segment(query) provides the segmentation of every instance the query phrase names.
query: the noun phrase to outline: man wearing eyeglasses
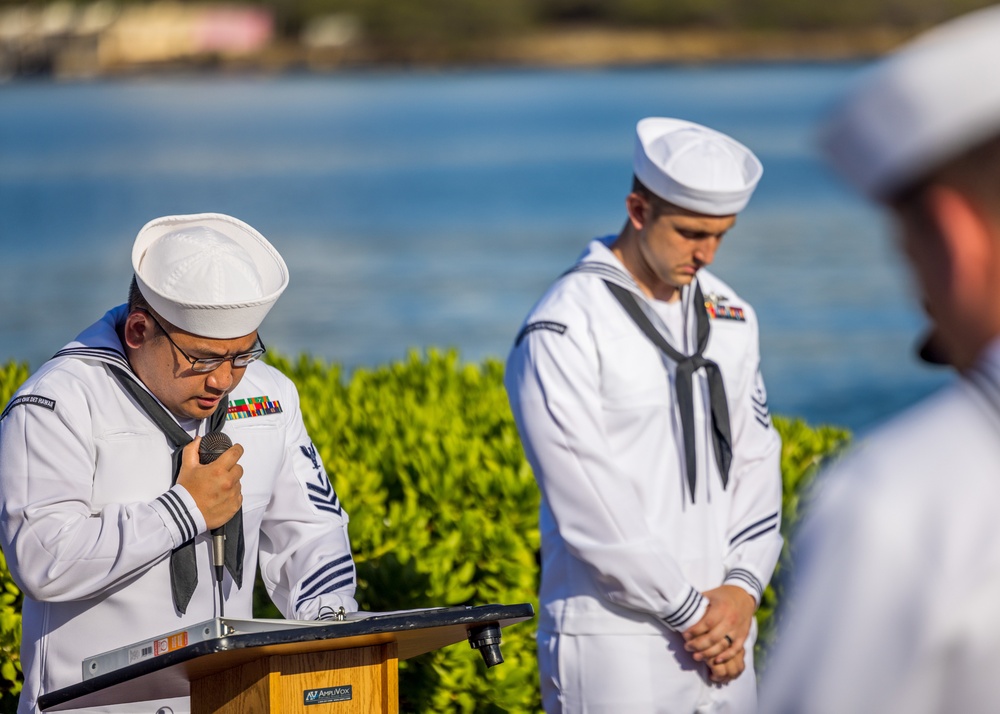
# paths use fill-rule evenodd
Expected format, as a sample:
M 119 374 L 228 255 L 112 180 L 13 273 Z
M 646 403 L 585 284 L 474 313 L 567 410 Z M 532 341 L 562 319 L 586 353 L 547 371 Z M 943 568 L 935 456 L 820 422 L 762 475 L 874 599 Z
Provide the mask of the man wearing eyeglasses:
M 132 252 L 134 275 L 127 304 L 114 308 L 41 367 L 14 396 L 0 418 L 0 540 L 12 577 L 24 593 L 22 659 L 25 681 L 18 712 L 33 712 L 40 695 L 81 681 L 81 660 L 219 616 L 251 618 L 256 565 L 272 599 L 287 618 L 309 620 L 356 609 L 354 567 L 343 509 L 304 426 L 297 391 L 283 374 L 259 361 L 265 350 L 257 329 L 289 281 L 285 263 L 270 243 L 247 223 L 218 213 L 156 218 L 139 231 Z M 128 704 L 120 711 L 174 714 L 190 710 L 186 698 Z M 202 438 L 222 431 L 234 444 L 212 460 L 199 456 Z M 223 540 L 224 556 L 212 554 L 212 530 Z

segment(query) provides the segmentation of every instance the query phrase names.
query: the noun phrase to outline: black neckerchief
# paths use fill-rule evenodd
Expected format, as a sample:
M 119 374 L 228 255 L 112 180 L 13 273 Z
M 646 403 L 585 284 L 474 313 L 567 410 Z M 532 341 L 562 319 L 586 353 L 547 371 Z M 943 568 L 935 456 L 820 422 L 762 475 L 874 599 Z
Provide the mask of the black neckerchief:
M 180 470 L 183 448 L 193 440 L 177 423 L 145 388 L 141 386 L 133 375 L 116 364 L 107 363 L 119 384 L 134 400 L 161 430 L 175 449 L 172 455 L 172 486 L 176 481 Z M 181 613 L 185 613 L 198 581 L 196 556 L 193 537 L 173 550 L 170 558 L 171 586 L 174 604 Z M 242 524 L 242 510 L 241 508 L 225 526 L 225 565 L 238 588 L 242 587 L 245 545 Z M 209 418 L 209 432 L 221 431 L 226 419 L 229 398 L 223 396 L 216 410 Z

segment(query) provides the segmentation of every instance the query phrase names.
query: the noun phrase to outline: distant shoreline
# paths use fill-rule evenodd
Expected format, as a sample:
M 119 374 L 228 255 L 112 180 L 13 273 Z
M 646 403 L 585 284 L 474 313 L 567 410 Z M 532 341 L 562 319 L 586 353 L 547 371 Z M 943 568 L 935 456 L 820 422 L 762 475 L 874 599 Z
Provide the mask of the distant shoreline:
M 270 62 L 274 65 L 299 66 L 320 71 L 365 67 L 447 67 L 606 68 L 663 64 L 694 64 L 728 62 L 795 62 L 864 60 L 878 57 L 897 47 L 915 34 L 914 30 L 884 27 L 855 30 L 813 30 L 809 31 L 718 29 L 645 30 L 582 27 L 530 32 L 525 34 L 475 43 L 471 46 L 439 47 L 380 53 L 378 49 L 361 45 L 324 51 L 308 51 L 303 48 L 272 48 Z
M 865 59 L 881 55 L 904 42 L 913 33 L 889 28 L 878 28 L 847 32 L 843 31 L 708 30 L 700 29 L 678 30 L 625 30 L 580 28 L 535 33 L 498 42 L 496 49 L 496 60 L 550 66 L 583 66 L 643 64 L 665 62 L 762 61 L 796 61 Z

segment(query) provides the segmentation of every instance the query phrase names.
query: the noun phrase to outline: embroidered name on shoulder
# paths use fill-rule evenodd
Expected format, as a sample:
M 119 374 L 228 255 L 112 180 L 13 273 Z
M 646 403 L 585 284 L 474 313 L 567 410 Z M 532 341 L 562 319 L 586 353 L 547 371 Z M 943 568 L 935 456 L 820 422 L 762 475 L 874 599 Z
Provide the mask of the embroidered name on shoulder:
M 2 421 L 14 407 L 21 405 L 29 405 L 40 406 L 54 412 L 56 404 L 55 400 L 53 399 L 37 395 L 22 395 L 12 400 L 0 416 L 0 421 Z
M 267 396 L 262 396 L 245 399 L 237 400 L 230 403 L 226 416 L 226 421 L 262 416 L 272 414 L 281 413 L 282 409 L 279 402 L 270 400 Z
M 745 313 L 743 308 L 726 304 L 729 299 L 725 296 L 721 296 L 710 292 L 705 298 L 705 305 L 708 315 L 713 319 L 731 320 L 741 322 L 745 322 L 746 318 Z
M 568 328 L 565 324 L 552 321 L 537 321 L 524 326 L 518 335 L 515 342 L 515 346 L 519 346 L 526 335 L 538 330 L 549 330 L 560 334 L 564 334 Z

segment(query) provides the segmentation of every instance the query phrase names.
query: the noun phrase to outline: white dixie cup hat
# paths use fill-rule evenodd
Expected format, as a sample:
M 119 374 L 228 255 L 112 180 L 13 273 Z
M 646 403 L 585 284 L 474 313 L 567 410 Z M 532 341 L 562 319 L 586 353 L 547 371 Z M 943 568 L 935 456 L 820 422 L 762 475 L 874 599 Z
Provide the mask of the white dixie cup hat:
M 722 133 L 695 123 L 675 118 L 649 117 L 638 121 L 633 159 L 633 170 L 636 177 L 656 195 L 673 204 L 701 214 L 720 216 L 736 214 L 746 206 L 763 173 L 763 168 L 759 160 L 747 147 Z
M 244 222 L 216 212 L 162 217 L 148 222 L 138 233 L 132 249 L 132 263 L 140 292 L 155 312 L 180 329 L 202 337 L 218 339 L 234 339 L 254 332 L 287 286 L 289 278 L 286 265 L 277 251 L 259 232 Z
M 886 200 L 931 173 L 944 163 L 1000 133 L 1000 4 L 956 18 L 924 33 L 867 72 L 836 107 L 820 131 L 819 142 L 829 162 L 856 187 L 874 200 Z

